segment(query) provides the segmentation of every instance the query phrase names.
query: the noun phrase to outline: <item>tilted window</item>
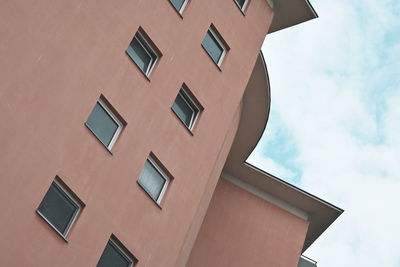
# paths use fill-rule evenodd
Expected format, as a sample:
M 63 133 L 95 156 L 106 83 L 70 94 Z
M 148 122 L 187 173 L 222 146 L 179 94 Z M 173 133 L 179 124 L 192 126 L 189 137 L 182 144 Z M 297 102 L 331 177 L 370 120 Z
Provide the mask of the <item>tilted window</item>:
M 109 239 L 109 240 L 96 266 L 99 267 L 130 267 L 134 266 L 137 262 L 136 258 L 124 247 L 117 242 L 113 236 Z
M 73 223 L 77 217 L 79 212 L 82 208 L 82 204 L 74 197 L 55 179 L 48 190 L 40 204 L 36 212 L 58 233 L 65 239 Z
M 110 150 L 113 146 L 123 128 L 124 124 L 117 116 L 114 112 L 111 111 L 111 107 L 109 107 L 103 99 L 99 99 L 93 109 L 86 123 L 86 125 L 101 142 Z
M 189 95 L 186 91 L 185 88 L 182 87 L 179 92 L 172 106 L 172 109 L 174 112 L 179 118 L 186 126 L 188 129 L 192 130 L 200 112 L 200 109 L 193 99 Z
M 220 66 L 226 54 L 228 49 L 224 44 L 222 40 L 217 34 L 215 30 L 210 27 L 205 36 L 202 42 L 202 45 L 208 54 L 217 65 Z
M 242 11 L 244 11 L 246 8 L 249 1 L 250 0 L 234 0 L 236 4 L 240 9 Z
M 151 45 L 149 40 L 146 40 L 145 36 L 138 30 L 135 35 L 127 49 L 126 52 L 143 73 L 147 76 L 149 76 L 159 56 L 155 48 Z
M 183 13 L 183 11 L 185 8 L 187 4 L 188 0 L 169 0 L 175 9 L 181 14 Z
M 145 163 L 144 167 L 141 172 L 138 179 L 139 184 L 156 203 L 160 204 L 161 201 L 170 181 L 169 177 L 156 162 L 150 155 Z

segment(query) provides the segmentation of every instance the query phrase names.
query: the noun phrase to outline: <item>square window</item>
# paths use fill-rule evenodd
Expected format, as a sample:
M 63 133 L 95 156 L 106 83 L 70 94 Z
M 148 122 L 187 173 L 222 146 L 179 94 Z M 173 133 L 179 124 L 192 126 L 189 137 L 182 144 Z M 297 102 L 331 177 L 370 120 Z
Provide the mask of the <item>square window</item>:
M 247 6 L 248 2 L 248 0 L 234 0 L 236 4 L 240 9 L 242 11 L 244 11 Z
M 142 71 L 146 76 L 149 76 L 158 58 L 156 50 L 151 46 L 149 41 L 145 38 L 143 34 L 138 30 L 135 35 L 127 49 L 126 52 L 131 58 L 134 62 Z
M 141 172 L 138 179 L 138 183 L 157 204 L 161 204 L 160 203 L 168 185 L 170 181 L 170 179 L 157 164 L 153 158 L 149 156 L 145 163 L 144 167 Z
M 219 66 L 220 66 L 227 51 L 227 47 L 223 44 L 222 40 L 218 37 L 216 31 L 214 30 L 210 27 L 205 36 L 202 42 L 203 47 L 215 63 Z
M 185 8 L 187 4 L 188 0 L 169 0 L 176 10 L 181 14 L 183 13 L 183 11 Z
M 97 102 L 90 115 L 86 123 L 86 125 L 101 142 L 110 150 L 113 146 L 115 142 L 123 127 L 123 124 L 111 110 L 104 100 L 100 98 Z
M 183 87 L 182 87 L 179 92 L 172 106 L 172 109 L 174 112 L 179 118 L 186 126 L 189 130 L 192 130 L 199 114 L 200 113 L 200 109 L 193 99 L 192 99 Z
M 54 180 L 51 185 L 40 204 L 36 212 L 52 227 L 65 239 L 73 223 L 81 209 L 82 205 L 69 193 L 66 190 L 57 180 Z
M 132 267 L 137 261 L 122 245 L 116 244 L 118 243 L 112 236 L 108 242 L 96 266 L 99 267 Z

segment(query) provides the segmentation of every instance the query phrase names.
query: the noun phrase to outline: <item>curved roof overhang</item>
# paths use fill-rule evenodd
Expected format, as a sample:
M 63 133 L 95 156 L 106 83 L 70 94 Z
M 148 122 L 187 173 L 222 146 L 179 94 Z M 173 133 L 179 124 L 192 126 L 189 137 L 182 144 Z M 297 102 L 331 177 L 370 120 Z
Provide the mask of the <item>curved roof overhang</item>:
M 318 17 L 316 12 L 308 0 L 267 0 L 273 10 L 274 14 L 273 20 L 268 33 L 270 33 L 284 29 Z
M 237 132 L 223 171 L 222 177 L 235 177 L 235 184 L 250 192 L 262 197 L 269 196 L 265 199 L 298 216 L 309 221 L 309 226 L 304 245 L 303 252 L 336 220 L 343 210 L 272 175 L 246 162 L 246 160 L 259 141 L 265 129 L 269 114 L 271 100 L 269 79 L 262 51 L 260 53 L 243 96 L 242 103 L 241 116 Z

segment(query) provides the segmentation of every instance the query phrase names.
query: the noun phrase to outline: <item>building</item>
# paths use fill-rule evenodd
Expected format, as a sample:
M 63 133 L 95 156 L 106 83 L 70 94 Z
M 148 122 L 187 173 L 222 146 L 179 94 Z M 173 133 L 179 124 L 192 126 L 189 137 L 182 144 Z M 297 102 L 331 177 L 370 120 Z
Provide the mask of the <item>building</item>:
M 16 0 L 2 2 L 0 10 L 0 55 L 0 103 L 2 124 L 0 134 L 2 142 L 0 192 L 2 220 L 0 266 L 169 266 L 260 266 L 287 267 L 296 266 L 300 256 L 340 214 L 342 210 L 244 162 L 260 138 L 268 118 L 270 95 L 267 71 L 260 49 L 266 35 L 316 17 L 314 10 L 306 0 L 221 0 L 217 1 L 181 0 L 50 1 L 44 0 L 30 2 Z

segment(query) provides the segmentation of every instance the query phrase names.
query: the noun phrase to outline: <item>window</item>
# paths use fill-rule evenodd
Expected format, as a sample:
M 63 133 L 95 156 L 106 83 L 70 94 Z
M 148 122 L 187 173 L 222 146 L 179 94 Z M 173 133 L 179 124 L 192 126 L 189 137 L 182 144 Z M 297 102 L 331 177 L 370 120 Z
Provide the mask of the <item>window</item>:
M 126 51 L 126 52 L 147 77 L 149 76 L 158 58 L 156 50 L 153 45 L 151 46 L 149 41 L 145 39 L 143 32 L 142 34 L 140 28 L 136 33 L 129 46 Z
M 51 185 L 40 204 L 36 212 L 58 233 L 65 239 L 73 223 L 81 209 L 83 205 L 66 190 L 60 183 L 56 178 Z
M 240 9 L 242 11 L 244 11 L 247 6 L 249 0 L 234 0 L 236 4 Z
M 97 264 L 97 267 L 130 267 L 134 266 L 137 262 L 136 258 L 121 244 L 117 244 L 121 242 L 118 242 L 113 235 L 109 240 Z
M 192 130 L 195 123 L 200 112 L 200 109 L 189 95 L 186 90 L 182 87 L 179 92 L 172 106 L 172 109 L 174 112 L 179 118 L 186 126 L 189 130 Z
M 165 173 L 158 165 L 155 161 L 152 156 L 149 156 L 145 163 L 144 167 L 141 172 L 139 176 L 138 183 L 157 204 L 161 204 L 160 203 L 168 185 L 170 181 L 169 176 L 165 174 Z
M 185 8 L 187 4 L 188 0 L 169 0 L 176 10 L 181 14 L 183 13 L 183 11 Z
M 203 47 L 215 63 L 219 66 L 220 66 L 225 55 L 227 51 L 227 47 L 223 44 L 222 40 L 218 37 L 216 31 L 210 27 L 205 36 L 203 40 L 202 45 Z
M 101 142 L 110 150 L 113 146 L 116 140 L 122 129 L 124 124 L 111 110 L 109 106 L 101 97 L 97 102 L 90 115 L 86 123 L 86 125 Z

